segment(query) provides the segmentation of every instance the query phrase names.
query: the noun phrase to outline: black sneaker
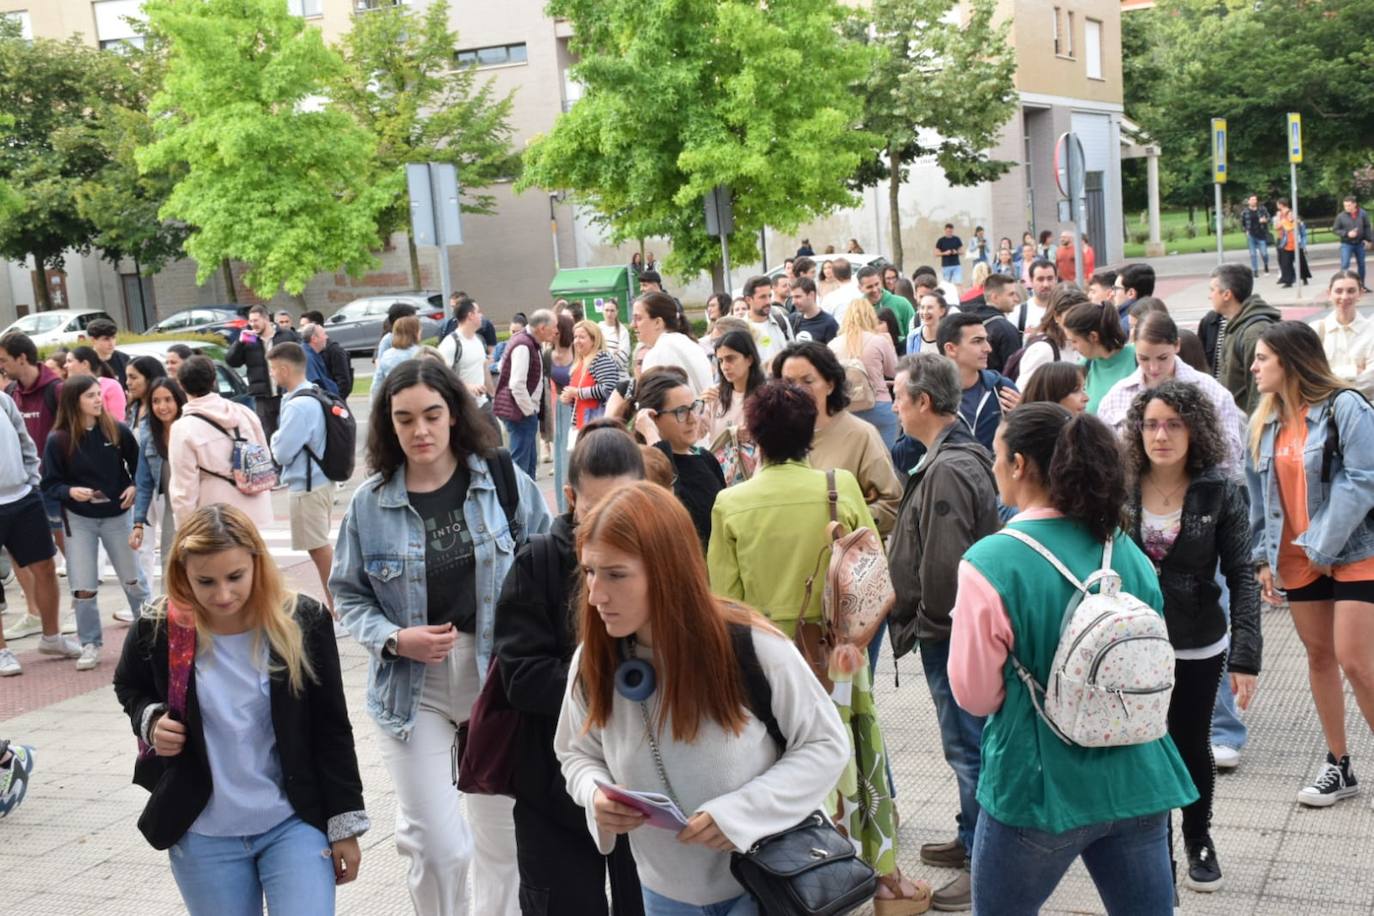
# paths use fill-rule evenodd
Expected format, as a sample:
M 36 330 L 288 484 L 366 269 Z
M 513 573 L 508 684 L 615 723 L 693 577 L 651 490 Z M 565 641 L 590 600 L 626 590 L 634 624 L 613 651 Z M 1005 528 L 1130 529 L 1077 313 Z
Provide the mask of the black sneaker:
M 1349 755 L 1341 757 L 1339 761 L 1328 751 L 1326 761 L 1313 783 L 1300 790 L 1297 796 L 1299 803 L 1311 807 L 1328 807 L 1340 800 L 1356 796 L 1359 792 L 1358 784 L 1350 764 Z
M 1188 871 L 1183 882 L 1185 886 L 1195 891 L 1207 893 L 1218 890 L 1222 883 L 1222 876 L 1213 844 L 1209 837 L 1201 840 L 1185 840 L 1185 848 L 1188 861 Z

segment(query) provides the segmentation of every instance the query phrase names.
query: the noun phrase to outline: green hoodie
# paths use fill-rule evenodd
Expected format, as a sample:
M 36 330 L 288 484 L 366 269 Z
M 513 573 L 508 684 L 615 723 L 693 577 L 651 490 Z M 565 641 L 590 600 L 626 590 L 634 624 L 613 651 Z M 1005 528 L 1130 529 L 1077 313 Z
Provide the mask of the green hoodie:
M 1241 411 L 1248 415 L 1253 413 L 1257 406 L 1259 397 L 1250 368 L 1253 362 L 1257 342 L 1261 333 L 1271 324 L 1283 319 L 1279 310 L 1269 305 L 1257 294 L 1253 294 L 1244 301 L 1240 312 L 1226 323 L 1220 374 L 1219 379 L 1232 395 Z

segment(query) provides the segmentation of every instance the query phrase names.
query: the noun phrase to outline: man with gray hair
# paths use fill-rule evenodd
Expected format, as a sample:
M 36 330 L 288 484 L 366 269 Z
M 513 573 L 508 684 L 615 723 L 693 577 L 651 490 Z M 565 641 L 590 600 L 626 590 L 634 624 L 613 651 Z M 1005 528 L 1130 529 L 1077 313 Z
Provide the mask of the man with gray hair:
M 541 309 L 531 313 L 526 327 L 510 338 L 504 352 L 493 402 L 493 412 L 504 424 L 509 434 L 510 450 L 514 461 L 531 479 L 535 479 L 538 460 L 539 413 L 544 381 L 541 345 L 552 342 L 558 330 L 552 311 Z
M 302 348 L 307 359 L 306 372 L 306 381 L 335 396 L 341 395 L 338 386 L 329 374 L 321 353 L 327 339 L 325 330 L 317 324 L 306 324 L 299 332 L 302 342 Z
M 958 835 L 951 841 L 923 845 L 920 858 L 928 865 L 962 869 L 955 879 L 935 892 L 932 902 L 937 910 L 967 909 L 971 904 L 969 861 L 979 809 L 976 795 L 981 764 L 981 738 L 984 720 L 962 710 L 954 700 L 948 675 L 952 610 L 957 590 L 961 557 L 974 542 L 998 530 L 997 491 L 990 455 L 958 417 L 962 393 L 958 369 L 951 360 L 932 352 L 921 352 L 899 360 L 894 387 L 894 403 L 904 433 L 926 445 L 926 458 L 908 478 L 889 543 L 889 565 L 897 600 L 888 618 L 889 636 L 895 658 L 919 645 L 921 661 L 937 715 L 945 759 L 955 773 L 959 792 Z

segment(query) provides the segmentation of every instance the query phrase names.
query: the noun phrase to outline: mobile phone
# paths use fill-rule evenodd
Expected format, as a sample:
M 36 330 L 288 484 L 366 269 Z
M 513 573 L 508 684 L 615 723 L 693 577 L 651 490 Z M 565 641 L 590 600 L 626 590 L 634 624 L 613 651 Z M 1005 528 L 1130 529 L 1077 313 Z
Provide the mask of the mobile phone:
M 91 496 L 89 502 L 94 503 L 107 503 L 111 501 L 101 490 L 92 490 Z

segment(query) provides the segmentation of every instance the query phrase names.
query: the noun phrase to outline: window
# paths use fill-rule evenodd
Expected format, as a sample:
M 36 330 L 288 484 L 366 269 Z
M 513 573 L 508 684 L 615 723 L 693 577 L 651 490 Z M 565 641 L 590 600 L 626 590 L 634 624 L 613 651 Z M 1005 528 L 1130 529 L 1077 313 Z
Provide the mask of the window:
M 31 20 L 29 12 L 21 10 L 19 11 L 0 13 L 0 17 L 17 22 L 20 28 L 20 35 L 23 40 L 31 42 L 33 38 Z
M 145 17 L 141 10 L 141 0 L 99 0 L 93 3 L 98 44 L 102 50 L 119 50 L 127 46 L 142 47 L 145 39 L 135 31 L 134 23 L 143 21 Z
M 1061 22 L 1061 7 L 1053 7 L 1053 24 L 1052 29 L 1054 54 L 1058 55 L 1062 54 L 1060 22 Z
M 322 0 L 288 0 L 288 6 L 289 10 L 292 14 L 304 17 L 317 17 L 322 15 Z
M 1084 49 L 1085 53 L 1086 76 L 1091 79 L 1103 79 L 1101 38 L 1102 28 L 1102 22 L 1090 19 L 1085 19 Z
M 1074 47 L 1073 43 L 1074 29 L 1074 13 L 1070 11 L 1067 14 L 1067 22 L 1064 35 L 1065 55 L 1070 58 L 1074 57 Z
M 527 63 L 527 47 L 525 43 L 519 43 L 455 51 L 455 60 L 459 67 L 481 67 Z

